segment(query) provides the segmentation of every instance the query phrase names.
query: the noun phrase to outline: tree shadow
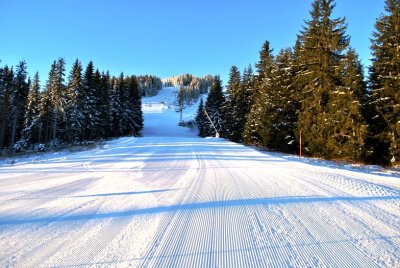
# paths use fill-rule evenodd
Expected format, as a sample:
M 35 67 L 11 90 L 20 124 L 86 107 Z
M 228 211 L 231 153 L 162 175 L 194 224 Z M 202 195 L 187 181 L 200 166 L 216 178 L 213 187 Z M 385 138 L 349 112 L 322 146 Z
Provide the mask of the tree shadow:
M 155 190 L 143 191 L 127 192 L 109 193 L 94 194 L 88 195 L 83 195 L 71 196 L 71 198 L 77 198 L 96 197 L 100 197 L 117 196 L 136 195 L 144 194 L 159 193 L 173 191 L 180 190 L 178 189 L 164 189 L 160 190 Z
M 282 205 L 295 204 L 320 203 L 349 202 L 385 201 L 396 200 L 400 200 L 400 196 L 369 196 L 365 197 L 347 196 L 332 197 L 310 196 L 291 196 L 287 197 L 261 198 L 213 201 L 198 203 L 186 203 L 164 206 L 145 208 L 141 208 L 124 211 L 75 215 L 69 215 L 51 216 L 35 218 L 24 218 L 22 217 L 15 219 L 15 216 L 9 216 L 3 215 L 0 221 L 0 225 L 10 225 L 29 224 L 42 223 L 63 222 L 89 220 L 97 220 L 118 218 L 125 217 L 131 217 L 164 213 L 169 213 L 191 211 L 210 209 L 217 209 L 233 207 L 254 206 Z

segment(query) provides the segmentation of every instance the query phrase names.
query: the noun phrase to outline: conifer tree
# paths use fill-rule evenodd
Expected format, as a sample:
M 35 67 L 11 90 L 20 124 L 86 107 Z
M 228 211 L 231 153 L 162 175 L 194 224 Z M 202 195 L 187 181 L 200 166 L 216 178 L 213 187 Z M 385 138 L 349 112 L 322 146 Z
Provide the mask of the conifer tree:
M 369 105 L 370 111 L 368 121 L 369 127 L 367 143 L 369 154 L 369 160 L 373 162 L 381 162 L 385 164 L 400 162 L 400 90 L 400 0 L 385 0 L 385 13 L 380 16 L 376 23 L 371 46 L 373 58 L 370 70 L 370 92 Z
M 274 58 L 272 54 L 272 49 L 270 48 L 270 44 L 267 40 L 263 45 L 262 49 L 260 52 L 260 61 L 256 64 L 257 70 L 257 75 L 254 83 L 255 91 L 253 94 L 253 98 L 252 102 L 254 103 L 251 108 L 245 127 L 243 134 L 244 141 L 248 144 L 259 145 L 263 144 L 262 137 L 260 132 L 262 131 L 261 121 L 265 113 L 265 105 L 268 101 L 268 92 L 272 84 L 272 79 L 274 66 L 273 62 Z
M 84 97 L 83 104 L 84 102 L 83 108 L 84 106 L 83 113 L 83 127 L 82 125 L 83 132 L 83 136 L 82 140 L 92 140 L 94 137 L 95 129 L 98 124 L 99 118 L 99 113 L 96 109 L 97 100 L 96 91 L 96 86 L 94 66 L 92 61 L 90 61 L 87 66 L 83 75 L 83 81 Z
M 294 76 L 295 75 L 293 65 L 293 54 L 291 49 L 280 50 L 280 52 L 275 59 L 276 69 L 272 79 L 273 83 L 268 94 L 270 101 L 265 104 L 268 112 L 264 114 L 264 120 L 262 120 L 261 120 L 263 128 L 270 130 L 267 132 L 263 132 L 263 141 L 264 145 L 276 150 L 292 153 L 297 150 L 297 145 L 295 132 L 297 127 L 297 115 L 299 107 L 299 104 L 297 88 L 293 86 Z M 268 121 L 266 126 L 264 126 L 264 121 Z
M 110 98 L 110 76 L 108 72 L 107 73 L 103 73 L 101 74 L 100 83 L 99 87 L 97 91 L 98 96 L 98 108 L 97 108 L 100 112 L 99 118 L 100 124 L 100 130 L 101 135 L 103 138 L 110 137 L 111 133 L 110 127 L 111 125 L 111 121 Z
M 10 113 L 11 111 L 11 106 L 10 99 L 12 92 L 13 88 L 14 74 L 13 69 L 6 65 L 4 68 L 0 68 L 0 150 L 4 149 L 5 147 L 9 145 L 9 139 L 11 135 L 9 126 L 11 117 Z
M 198 135 L 201 137 L 206 137 L 207 133 L 208 123 L 209 125 L 207 117 L 204 111 L 204 103 L 202 98 L 201 97 L 200 102 L 197 112 L 195 121 L 199 131 Z
M 49 78 L 47 84 L 47 90 L 50 96 L 52 111 L 52 126 L 51 131 L 52 135 L 53 145 L 57 145 L 57 135 L 60 131 L 60 134 L 64 134 L 65 121 L 64 123 L 66 106 L 65 91 L 64 79 L 65 71 L 65 60 L 62 58 L 57 59 L 59 60 L 53 62 L 51 69 L 49 73 Z
M 228 84 L 227 87 L 227 94 L 226 101 L 224 107 L 224 115 L 225 119 L 224 123 L 226 130 L 228 138 L 233 141 L 238 142 L 242 140 L 242 127 L 241 123 L 243 123 L 243 108 L 241 103 L 244 99 L 243 89 L 241 86 L 241 77 L 239 69 L 235 66 L 232 66 L 230 71 Z
M 127 125 L 123 134 L 132 134 L 139 137 L 141 131 L 143 127 L 143 117 L 141 111 L 141 95 L 139 87 L 135 76 L 130 76 L 125 78 L 124 96 L 124 100 L 123 104 L 125 112 L 124 125 Z
M 27 80 L 27 67 L 25 62 L 21 61 L 16 68 L 16 72 L 14 81 L 13 85 L 13 89 L 10 96 L 11 120 L 11 145 L 13 146 L 16 141 L 20 139 L 23 127 L 26 104 L 29 91 L 29 84 Z M 18 150 L 21 148 L 16 148 L 14 149 Z
M 342 73 L 342 86 L 337 86 L 335 90 L 330 95 L 330 99 L 328 109 L 328 114 L 327 127 L 329 131 L 328 140 L 326 146 L 331 153 L 330 157 L 361 161 L 364 151 L 364 143 L 366 132 L 366 125 L 363 112 L 366 100 L 366 87 L 363 74 L 363 68 L 354 49 L 350 48 L 341 63 Z
M 344 18 L 332 19 L 331 17 L 335 5 L 333 0 L 314 0 L 310 14 L 311 18 L 306 24 L 299 37 L 296 50 L 297 63 L 302 64 L 296 76 L 297 84 L 302 86 L 303 90 L 302 94 L 301 109 L 299 116 L 299 129 L 303 134 L 303 142 L 308 153 L 319 156 L 328 157 L 334 153 L 326 148 L 326 143 L 328 142 L 329 130 L 329 102 L 332 96 L 332 92 L 336 91 L 341 86 L 341 74 L 340 63 L 344 56 L 344 50 L 348 47 L 349 39 L 346 34 L 346 26 Z
M 22 140 L 27 144 L 34 144 L 39 141 L 40 121 L 40 85 L 39 74 L 40 73 L 36 72 L 32 83 L 29 91 L 27 105 L 24 122 L 24 129 L 22 133 Z
M 67 99 L 68 103 L 67 116 L 67 129 L 66 127 L 67 140 L 70 142 L 75 142 L 82 141 L 83 136 L 84 114 L 84 104 L 85 98 L 84 93 L 82 73 L 82 67 L 81 62 L 77 59 L 74 63 L 69 76 L 69 80 L 67 88 Z
M 210 118 L 218 133 L 225 131 L 223 123 L 224 120 L 223 115 L 223 107 L 225 100 L 222 90 L 221 81 L 219 77 L 215 77 L 205 104 L 205 109 Z M 210 121 L 205 129 L 205 136 L 215 136 L 215 130 Z
M 245 120 L 243 124 L 242 137 L 243 135 L 244 127 L 251 109 L 254 103 L 256 89 L 255 91 L 255 78 L 253 72 L 252 66 L 250 64 L 248 67 L 244 69 L 242 78 L 241 83 L 242 90 L 244 95 L 244 104 L 242 107 L 243 112 L 245 116 Z
M 144 125 L 144 121 L 142 109 L 142 105 L 140 89 L 138 85 L 137 78 L 133 76 L 130 79 L 129 87 L 131 102 L 131 108 L 133 111 L 132 118 L 133 116 L 133 134 L 136 136 L 140 136 Z

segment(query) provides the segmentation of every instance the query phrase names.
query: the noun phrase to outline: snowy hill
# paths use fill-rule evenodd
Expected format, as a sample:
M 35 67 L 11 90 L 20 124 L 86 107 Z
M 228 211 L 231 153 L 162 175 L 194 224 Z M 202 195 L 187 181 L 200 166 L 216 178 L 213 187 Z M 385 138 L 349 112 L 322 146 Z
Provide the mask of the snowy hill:
M 221 139 L 203 139 L 196 137 L 196 131 L 178 126 L 179 116 L 174 107 L 174 88 L 165 88 L 155 97 L 143 99 L 145 125 L 143 138 L 127 137 L 111 141 L 93 150 L 75 153 L 62 152 L 42 155 L 40 159 L 28 158 L 17 160 L 17 165 L 0 165 L 0 267 L 400 267 L 400 174 L 394 170 L 345 167 L 326 161 L 305 159 L 276 153 L 262 152 Z M 193 119 L 197 105 L 185 109 L 184 120 Z
M 174 87 L 169 87 L 167 88 L 162 88 L 156 96 L 142 99 L 142 108 L 145 120 L 143 134 L 144 137 L 154 136 L 175 137 L 193 137 L 197 135 L 197 129 L 191 129 L 178 126 L 180 119 L 179 107 L 178 107 L 176 99 L 178 88 Z M 189 106 L 185 105 L 182 118 L 185 121 L 195 120 L 195 118 L 198 106 L 198 102 Z

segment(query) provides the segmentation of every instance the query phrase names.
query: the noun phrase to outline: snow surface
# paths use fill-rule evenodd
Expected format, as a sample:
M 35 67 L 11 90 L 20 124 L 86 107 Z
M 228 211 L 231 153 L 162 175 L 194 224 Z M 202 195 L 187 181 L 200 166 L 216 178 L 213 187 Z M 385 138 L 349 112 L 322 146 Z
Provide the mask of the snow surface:
M 277 153 L 261 152 L 245 146 L 214 138 L 202 139 L 195 136 L 196 132 L 177 126 L 179 115 L 172 106 L 172 89 L 165 89 L 158 96 L 144 100 L 145 112 L 144 138 L 127 137 L 112 141 L 96 149 L 74 153 L 65 152 L 20 158 L 12 165 L 3 160 L 0 170 L 0 267 L 400 267 L 400 176 L 398 170 L 384 170 L 377 167 L 358 167 L 342 165 L 320 160 L 304 159 Z M 189 118 L 198 107 L 192 107 L 192 114 L 184 115 Z

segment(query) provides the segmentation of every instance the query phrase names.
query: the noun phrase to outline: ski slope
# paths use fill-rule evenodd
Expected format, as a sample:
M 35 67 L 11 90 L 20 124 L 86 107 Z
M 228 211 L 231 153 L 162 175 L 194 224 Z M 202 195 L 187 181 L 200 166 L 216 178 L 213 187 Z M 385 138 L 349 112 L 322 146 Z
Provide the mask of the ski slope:
M 145 121 L 144 138 L 127 137 L 112 141 L 96 149 L 75 153 L 58 153 L 18 159 L 13 166 L 3 162 L 0 168 L 0 267 L 400 267 L 400 175 L 398 170 L 386 170 L 375 167 L 357 167 L 341 165 L 326 161 L 299 158 L 283 154 L 264 152 L 220 139 L 195 137 L 196 132 L 177 126 L 179 115 L 169 103 L 173 89 L 167 89 L 158 96 L 144 100 Z

